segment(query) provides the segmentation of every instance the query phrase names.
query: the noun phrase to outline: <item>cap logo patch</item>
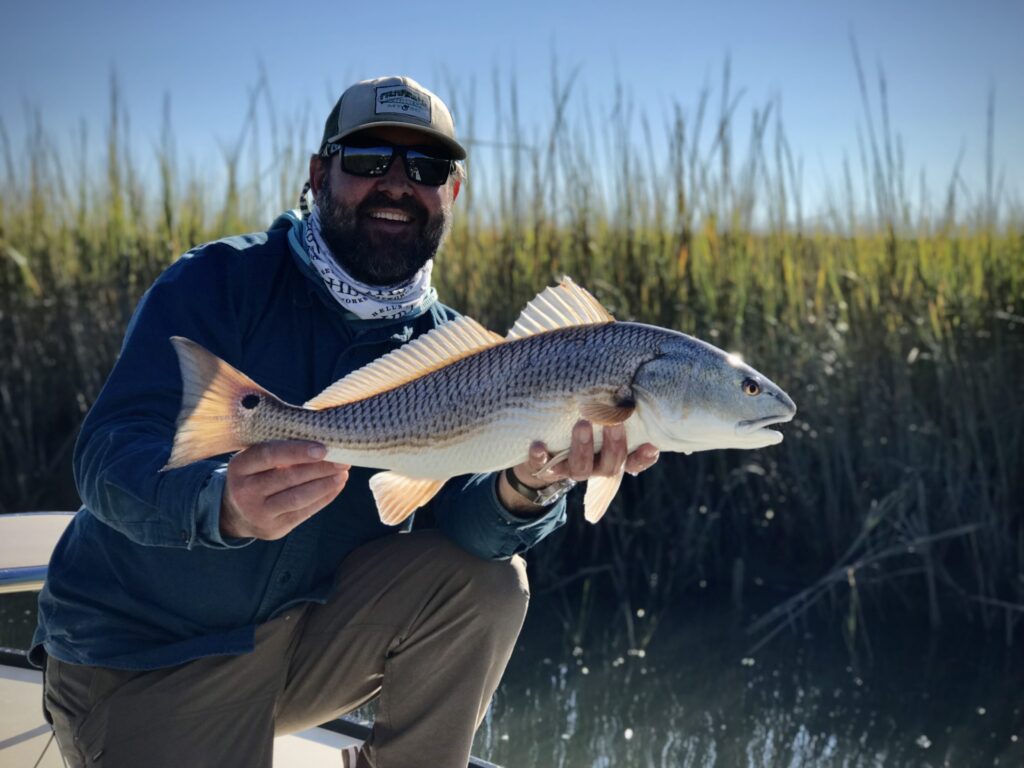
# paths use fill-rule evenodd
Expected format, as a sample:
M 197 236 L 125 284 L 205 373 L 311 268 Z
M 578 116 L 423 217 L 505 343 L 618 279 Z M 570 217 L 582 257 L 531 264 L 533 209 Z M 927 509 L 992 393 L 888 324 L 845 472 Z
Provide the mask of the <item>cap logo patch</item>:
M 421 92 L 406 86 L 378 86 L 376 89 L 375 114 L 402 114 L 422 121 L 427 124 L 431 124 L 431 105 L 429 97 Z

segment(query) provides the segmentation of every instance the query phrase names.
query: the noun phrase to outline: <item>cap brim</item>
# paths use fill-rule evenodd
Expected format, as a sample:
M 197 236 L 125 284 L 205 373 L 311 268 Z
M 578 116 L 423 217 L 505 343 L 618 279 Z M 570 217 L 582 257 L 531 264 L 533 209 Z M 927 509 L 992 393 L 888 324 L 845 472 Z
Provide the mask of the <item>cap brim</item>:
M 463 146 L 450 137 L 438 131 L 407 122 L 391 120 L 362 124 L 349 130 L 336 134 L 325 140 L 324 145 L 338 141 L 350 135 L 378 127 L 396 127 L 410 129 L 427 135 L 437 140 L 451 152 L 453 159 L 462 160 L 467 157 L 467 153 Z

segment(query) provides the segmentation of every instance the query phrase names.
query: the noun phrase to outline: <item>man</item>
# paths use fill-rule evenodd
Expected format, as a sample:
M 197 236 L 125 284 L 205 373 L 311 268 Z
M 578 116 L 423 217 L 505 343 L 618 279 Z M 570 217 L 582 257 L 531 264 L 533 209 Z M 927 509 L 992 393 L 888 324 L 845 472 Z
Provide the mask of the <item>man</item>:
M 525 613 L 529 594 L 521 554 L 563 523 L 565 490 L 573 481 L 618 470 L 642 471 L 657 458 L 649 445 L 627 456 L 622 428 L 606 428 L 602 453 L 594 456 L 590 424 L 575 425 L 570 458 L 543 477 L 535 476 L 548 458 L 544 445 L 524 446 L 524 462 L 507 472 L 453 479 L 429 507 L 437 528 L 400 534 L 380 522 L 367 483 L 370 470 L 325 463 L 323 446 L 303 441 L 268 443 L 164 473 L 180 404 L 181 378 L 169 338 L 175 334 L 195 340 L 289 402 L 302 403 L 330 383 L 454 316 L 429 285 L 434 255 L 449 228 L 465 155 L 444 102 L 405 76 L 360 82 L 345 91 L 327 119 L 319 152 L 309 162 L 315 204 L 307 216 L 283 215 L 264 233 L 234 237 L 197 248 L 170 267 L 147 292 L 130 323 L 120 357 L 84 425 L 75 452 L 75 475 L 84 504 L 54 552 L 31 656 L 46 663 L 45 700 L 62 751 L 71 766 L 270 766 L 273 736 L 321 723 L 380 697 L 374 731 L 358 757 L 358 766 L 466 766 L 473 736 L 508 661 Z

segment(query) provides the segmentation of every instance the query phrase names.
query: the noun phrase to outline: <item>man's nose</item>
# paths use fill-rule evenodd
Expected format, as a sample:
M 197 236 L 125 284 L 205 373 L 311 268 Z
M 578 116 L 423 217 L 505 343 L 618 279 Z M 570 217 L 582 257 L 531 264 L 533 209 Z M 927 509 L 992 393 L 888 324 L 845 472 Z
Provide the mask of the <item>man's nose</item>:
M 396 156 L 393 160 L 387 172 L 381 177 L 378 183 L 378 187 L 383 190 L 390 190 L 396 192 L 405 192 L 411 188 L 411 182 L 408 178 L 406 171 L 404 157 L 400 156 Z

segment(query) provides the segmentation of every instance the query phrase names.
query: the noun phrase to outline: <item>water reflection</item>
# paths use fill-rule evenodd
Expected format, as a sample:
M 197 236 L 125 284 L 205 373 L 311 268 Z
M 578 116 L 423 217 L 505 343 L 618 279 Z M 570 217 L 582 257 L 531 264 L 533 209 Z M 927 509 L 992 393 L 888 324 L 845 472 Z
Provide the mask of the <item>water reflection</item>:
M 753 644 L 731 613 L 680 607 L 675 617 L 663 617 L 648 649 L 628 648 L 610 618 L 602 635 L 577 645 L 566 641 L 552 604 L 535 601 L 508 671 L 474 744 L 474 753 L 509 768 L 667 768 L 714 767 L 970 768 L 977 766 L 1024 766 L 1024 659 L 1019 650 L 960 634 L 940 638 L 907 631 L 891 622 L 875 631 L 871 663 L 851 659 L 836 628 L 824 621 L 812 631 L 786 632 L 752 656 L 748 651 Z M 34 627 L 35 597 L 30 595 L 1 595 L 0 600 L 0 646 L 26 647 Z M 358 713 L 372 717 L 372 707 Z
M 852 663 L 838 632 L 824 625 L 816 631 L 785 634 L 752 657 L 745 653 L 751 642 L 728 614 L 694 611 L 673 626 L 662 626 L 644 655 L 624 649 L 612 631 L 585 651 L 552 637 L 552 618 L 541 609 L 531 616 L 503 684 L 476 741 L 475 752 L 510 768 L 529 766 L 559 768 L 721 766 L 957 766 L 1024 766 L 1024 700 L 1021 695 L 1024 667 L 1012 653 L 963 638 L 932 640 L 894 629 L 890 638 L 874 638 L 875 651 L 871 665 Z

